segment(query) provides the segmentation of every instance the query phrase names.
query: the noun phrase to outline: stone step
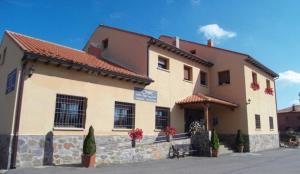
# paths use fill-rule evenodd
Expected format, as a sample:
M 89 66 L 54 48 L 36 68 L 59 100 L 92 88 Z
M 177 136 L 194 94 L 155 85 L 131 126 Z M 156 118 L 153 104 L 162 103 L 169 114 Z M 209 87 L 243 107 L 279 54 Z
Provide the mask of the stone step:
M 222 144 L 220 144 L 219 151 L 220 156 L 221 155 L 225 154 L 229 154 L 234 153 L 234 151 L 226 146 Z

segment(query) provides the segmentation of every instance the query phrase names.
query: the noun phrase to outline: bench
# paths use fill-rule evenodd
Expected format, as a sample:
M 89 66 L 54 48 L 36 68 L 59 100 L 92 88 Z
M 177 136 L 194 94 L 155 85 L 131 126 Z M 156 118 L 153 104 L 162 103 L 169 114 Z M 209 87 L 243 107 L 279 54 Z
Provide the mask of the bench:
M 181 157 L 185 158 L 184 157 L 186 156 L 192 154 L 190 153 L 197 151 L 190 148 L 190 147 L 188 148 L 180 147 L 178 144 L 176 148 L 175 145 L 171 145 L 170 149 L 169 150 L 169 154 L 170 158 L 175 158 L 175 156 L 178 160 Z

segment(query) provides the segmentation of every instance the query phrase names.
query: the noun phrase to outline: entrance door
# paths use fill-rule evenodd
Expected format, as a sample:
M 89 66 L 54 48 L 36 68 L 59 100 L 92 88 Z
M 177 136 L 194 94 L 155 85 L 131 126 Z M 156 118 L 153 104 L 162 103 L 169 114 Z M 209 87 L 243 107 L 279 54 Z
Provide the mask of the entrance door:
M 193 109 L 185 109 L 185 132 L 189 132 L 189 128 L 191 123 L 195 121 L 199 121 L 201 123 L 199 124 L 204 124 L 204 112 L 203 110 Z

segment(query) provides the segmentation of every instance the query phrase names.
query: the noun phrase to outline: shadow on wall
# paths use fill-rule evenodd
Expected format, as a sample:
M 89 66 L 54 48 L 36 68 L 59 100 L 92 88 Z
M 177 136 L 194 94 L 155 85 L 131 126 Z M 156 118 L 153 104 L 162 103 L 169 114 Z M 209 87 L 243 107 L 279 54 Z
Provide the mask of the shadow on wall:
M 53 165 L 53 149 L 54 151 L 53 144 L 53 133 L 54 132 L 50 131 L 46 134 L 45 139 L 44 148 L 44 152 L 43 165 Z

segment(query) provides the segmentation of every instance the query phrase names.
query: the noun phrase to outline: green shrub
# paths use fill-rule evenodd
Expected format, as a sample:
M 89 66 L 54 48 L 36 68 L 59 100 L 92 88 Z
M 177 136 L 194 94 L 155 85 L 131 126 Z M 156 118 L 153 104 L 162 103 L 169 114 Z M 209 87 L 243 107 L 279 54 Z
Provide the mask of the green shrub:
M 83 154 L 86 155 L 94 155 L 96 152 L 96 146 L 94 134 L 94 130 L 92 126 L 90 126 L 88 134 L 85 138 L 83 146 Z
M 219 148 L 220 145 L 218 136 L 215 130 L 212 131 L 211 140 L 211 145 L 212 149 L 216 149 L 215 150 Z
M 244 137 L 240 129 L 237 131 L 236 140 L 236 145 L 238 146 L 245 145 L 245 142 Z

